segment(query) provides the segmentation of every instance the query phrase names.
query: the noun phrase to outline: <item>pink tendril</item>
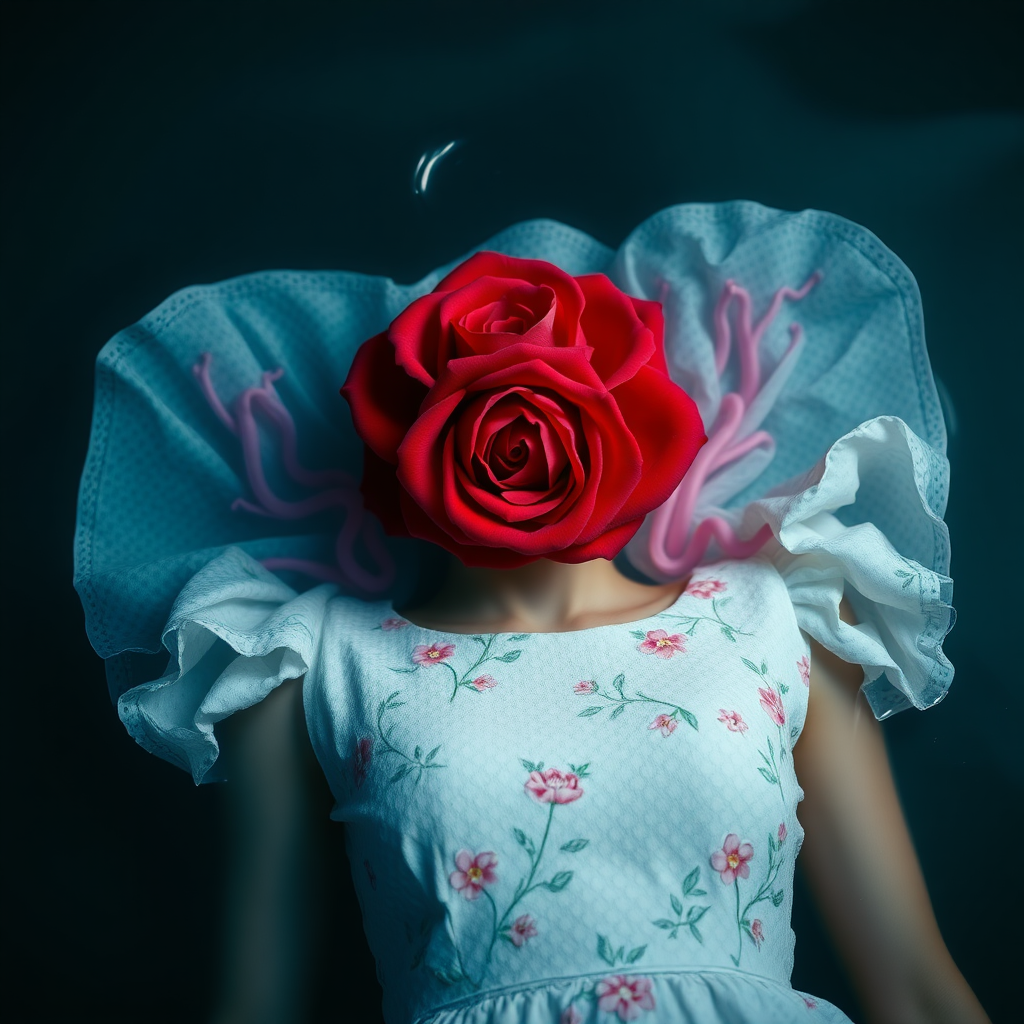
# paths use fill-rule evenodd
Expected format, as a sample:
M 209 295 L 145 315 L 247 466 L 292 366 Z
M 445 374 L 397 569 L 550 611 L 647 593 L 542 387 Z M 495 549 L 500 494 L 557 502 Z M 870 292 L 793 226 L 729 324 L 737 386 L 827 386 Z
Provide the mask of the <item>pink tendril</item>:
M 214 389 L 209 373 L 212 356 L 204 352 L 192 370 L 211 409 L 230 432 L 240 439 L 248 482 L 256 502 L 241 498 L 236 499 L 230 508 L 272 518 L 291 520 L 306 518 L 332 508 L 343 508 L 347 512 L 335 544 L 337 567 L 300 559 L 274 558 L 264 560 L 262 564 L 269 569 L 298 571 L 317 579 L 346 585 L 353 584 L 369 592 L 383 591 L 394 581 L 395 567 L 374 519 L 366 513 L 355 479 L 349 474 L 339 470 L 309 471 L 298 459 L 297 432 L 293 418 L 280 400 L 272 384 L 283 376 L 283 369 L 263 372 L 260 386 L 244 390 L 235 401 L 233 414 L 227 410 Z M 309 488 L 321 488 L 320 492 L 300 501 L 287 501 L 275 494 L 266 478 L 262 462 L 256 413 L 267 419 L 279 434 L 283 467 L 293 481 Z M 352 546 L 361 539 L 378 569 L 376 573 L 367 571 L 355 559 Z
M 774 451 L 774 438 L 763 430 L 736 439 L 745 415 L 761 391 L 761 340 L 786 299 L 801 300 L 823 277 L 817 270 L 800 289 L 782 287 L 776 291 L 767 310 L 754 325 L 751 321 L 751 301 L 749 293 L 732 280 L 727 280 L 714 310 L 715 371 L 721 381 L 731 353 L 732 333 L 729 312 L 733 303 L 737 308 L 736 342 L 740 366 L 739 390 L 725 394 L 707 440 L 687 473 L 669 499 L 653 515 L 648 543 L 651 562 L 658 571 L 670 577 L 683 577 L 702 561 L 712 540 L 727 558 L 748 558 L 757 552 L 773 535 L 767 523 L 750 538 L 742 541 L 725 519 L 712 515 L 690 530 L 701 489 L 712 475 L 758 447 Z M 791 339 L 785 355 L 791 354 L 803 338 L 800 326 L 794 323 L 789 328 Z

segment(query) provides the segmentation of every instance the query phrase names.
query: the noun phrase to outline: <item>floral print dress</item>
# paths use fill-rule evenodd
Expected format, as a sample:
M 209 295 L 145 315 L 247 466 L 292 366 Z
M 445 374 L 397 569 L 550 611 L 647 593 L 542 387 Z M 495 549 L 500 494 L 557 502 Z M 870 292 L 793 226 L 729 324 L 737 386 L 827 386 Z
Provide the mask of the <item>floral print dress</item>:
M 339 597 L 325 599 L 315 656 L 305 676 L 305 704 L 310 735 L 337 802 L 332 816 L 345 824 L 366 933 L 377 960 L 387 1021 L 423 1024 L 677 1022 L 847 1020 L 839 1009 L 789 987 L 795 943 L 790 924 L 794 862 L 802 839 L 792 755 L 806 712 L 809 676 L 808 643 L 798 627 L 785 584 L 769 560 L 708 565 L 669 609 L 641 621 L 564 633 L 463 635 L 423 629 L 403 619 L 390 605 Z

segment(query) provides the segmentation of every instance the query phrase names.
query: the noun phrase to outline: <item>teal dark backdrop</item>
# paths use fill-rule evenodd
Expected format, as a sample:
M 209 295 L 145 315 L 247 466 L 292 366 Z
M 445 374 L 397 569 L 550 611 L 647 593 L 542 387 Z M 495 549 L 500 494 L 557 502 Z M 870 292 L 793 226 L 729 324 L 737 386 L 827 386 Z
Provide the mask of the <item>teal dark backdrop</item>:
M 3 390 L 5 477 L 5 807 L 7 972 L 1 1000 L 7 1021 L 155 1023 L 204 1020 L 216 977 L 220 794 L 134 748 L 107 702 L 102 667 L 88 646 L 70 576 L 75 497 L 89 429 L 93 359 L 105 340 L 182 286 L 268 268 L 344 268 L 412 280 L 520 218 L 554 216 L 615 245 L 643 218 L 670 203 L 748 198 L 785 209 L 826 208 L 868 226 L 904 259 L 921 283 L 930 349 L 950 416 L 953 483 L 949 512 L 959 621 L 946 646 L 959 674 L 947 701 L 925 714 L 904 713 L 884 727 L 907 812 L 948 945 L 995 1021 L 1015 1019 L 1022 925 L 1018 882 L 1021 791 L 1020 428 L 1024 120 L 1013 2 L 739 0 L 678 3 L 367 4 L 360 13 L 341 3 L 32 3 L 3 5 Z M 340 829 L 327 838 L 340 869 L 331 899 L 339 906 L 319 964 L 316 1020 L 376 1020 L 378 998 L 344 874 Z M 799 897 L 796 984 L 858 1011 L 804 893 Z M 410 181 L 419 153 L 454 138 L 464 145 L 437 169 L 426 197 L 413 195 Z M 363 986 L 340 1009 L 331 979 L 354 966 Z

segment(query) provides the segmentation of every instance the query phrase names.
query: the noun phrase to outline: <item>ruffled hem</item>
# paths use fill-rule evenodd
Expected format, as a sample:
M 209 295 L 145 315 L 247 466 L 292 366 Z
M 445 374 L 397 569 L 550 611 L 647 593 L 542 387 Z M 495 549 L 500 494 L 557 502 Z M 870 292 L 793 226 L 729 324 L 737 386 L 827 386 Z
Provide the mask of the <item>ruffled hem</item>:
M 416 1024 L 606 1024 L 626 1020 L 664 1024 L 789 1024 L 806 1021 L 810 1024 L 851 1024 L 849 1017 L 831 1003 L 772 980 L 739 971 L 711 968 L 688 971 L 644 972 L 636 971 L 548 981 L 473 999 L 418 1018 Z M 604 981 L 603 992 L 617 985 L 623 992 L 622 1008 L 602 1008 L 596 990 Z
M 749 535 L 766 522 L 775 537 L 774 561 L 789 590 L 800 628 L 846 662 L 864 666 L 864 692 L 877 718 L 882 719 L 901 709 L 931 707 L 945 696 L 953 677 L 953 668 L 942 652 L 942 641 L 953 625 L 952 582 L 945 573 L 949 563 L 948 531 L 934 504 L 944 505 L 948 466 L 945 459 L 916 436 L 904 422 L 893 417 L 880 417 L 864 423 L 837 441 L 814 469 L 744 509 L 738 532 Z M 864 519 L 865 495 L 876 507 L 883 501 L 892 512 L 882 524 Z M 839 604 L 845 593 L 857 615 L 858 625 L 848 625 L 839 618 Z
M 258 703 L 285 680 L 303 676 L 313 662 L 326 603 L 338 590 L 333 584 L 320 586 L 299 595 L 239 548 L 229 548 L 192 577 L 175 602 L 162 639 L 171 659 L 164 676 L 128 690 L 118 700 L 118 714 L 131 735 L 142 747 L 191 773 L 196 784 L 224 779 L 217 765 L 219 746 L 213 726 L 233 713 Z

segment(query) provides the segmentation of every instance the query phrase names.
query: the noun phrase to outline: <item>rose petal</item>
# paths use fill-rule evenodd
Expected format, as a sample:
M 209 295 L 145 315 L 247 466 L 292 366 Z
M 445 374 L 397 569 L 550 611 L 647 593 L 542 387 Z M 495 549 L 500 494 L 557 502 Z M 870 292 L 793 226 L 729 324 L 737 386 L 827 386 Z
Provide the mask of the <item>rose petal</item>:
M 655 353 L 654 335 L 640 319 L 631 300 L 603 274 L 593 274 L 576 278 L 586 300 L 580 322 L 584 337 L 595 350 L 591 362 L 598 374 L 610 390 L 633 377 L 638 369 L 649 361 Z
M 646 365 L 668 376 L 669 375 L 664 352 L 664 314 L 662 302 L 640 299 L 633 296 L 627 296 L 632 304 L 637 315 L 641 322 L 651 331 L 655 346 L 654 352 Z
M 386 334 L 394 350 L 396 363 L 410 377 L 429 388 L 433 385 L 441 367 L 446 364 L 451 354 L 451 343 L 446 341 L 448 331 L 444 329 L 440 319 L 440 308 L 445 296 L 435 293 L 430 293 L 416 299 L 392 321 Z
M 340 391 L 350 407 L 355 429 L 364 442 L 384 460 L 393 464 L 397 462 L 397 450 L 411 424 L 415 421 L 419 407 L 427 392 L 421 383 L 412 379 L 395 363 L 395 353 L 385 334 L 380 334 L 366 342 L 357 350 L 345 382 Z

